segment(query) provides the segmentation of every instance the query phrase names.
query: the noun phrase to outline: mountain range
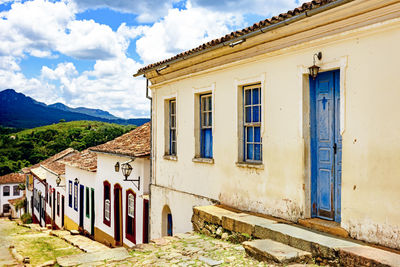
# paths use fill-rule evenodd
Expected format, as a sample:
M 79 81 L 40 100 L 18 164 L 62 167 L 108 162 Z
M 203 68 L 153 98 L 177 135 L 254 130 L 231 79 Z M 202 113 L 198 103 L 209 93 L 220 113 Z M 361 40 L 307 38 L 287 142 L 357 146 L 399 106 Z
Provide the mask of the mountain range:
M 57 103 L 49 105 L 35 100 L 34 99 L 12 89 L 7 89 L 0 92 L 0 125 L 5 127 L 24 128 L 32 128 L 57 123 L 61 120 L 70 121 L 84 120 L 99 121 L 126 125 L 130 124 L 139 126 L 149 121 L 147 118 L 125 119 L 119 118 L 109 113 L 109 112 L 98 109 L 92 109 L 83 107 L 73 108 L 67 106 L 61 103 Z

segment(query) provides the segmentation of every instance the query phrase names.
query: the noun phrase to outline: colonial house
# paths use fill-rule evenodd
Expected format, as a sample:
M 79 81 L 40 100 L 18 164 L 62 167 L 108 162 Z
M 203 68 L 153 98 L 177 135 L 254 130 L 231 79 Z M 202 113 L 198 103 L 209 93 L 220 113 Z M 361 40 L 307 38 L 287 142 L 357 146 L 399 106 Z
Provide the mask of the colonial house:
M 15 208 L 15 200 L 23 200 L 24 197 L 23 190 L 20 190 L 19 184 L 24 184 L 25 180 L 24 175 L 19 173 L 11 173 L 0 177 L 0 216 L 5 216 L 18 217 L 22 214 L 20 210 L 17 212 Z
M 65 228 L 69 230 L 79 230 L 94 237 L 95 217 L 95 207 L 96 203 L 99 204 L 95 197 L 95 190 L 97 163 L 97 158 L 96 153 L 87 150 L 83 151 L 65 159 L 60 161 L 60 162 L 65 164 L 66 168 L 65 172 L 66 186 L 67 193 L 65 207 L 66 211 L 65 216 Z
M 97 154 L 97 174 L 95 186 L 96 201 L 95 205 L 95 223 L 94 236 L 96 240 L 111 246 L 124 246 L 131 247 L 136 244 L 143 243 L 148 241 L 148 211 L 149 205 L 148 201 L 150 172 L 150 123 L 146 123 L 132 131 L 104 144 L 89 149 Z
M 317 218 L 335 222 L 350 233 L 351 237 L 400 249 L 400 131 L 399 114 L 400 84 L 398 63 L 400 59 L 400 1 L 354 0 L 315 0 L 297 8 L 209 42 L 168 59 L 147 66 L 137 71 L 136 76 L 143 75 L 151 82 L 152 122 L 151 238 L 191 230 L 192 206 L 219 203 L 242 210 L 266 214 L 296 222 L 300 219 Z M 107 150 L 99 156 L 101 178 L 108 181 L 96 191 L 104 195 L 105 210 L 99 210 L 104 236 L 112 237 L 119 233 L 114 226 L 122 221 L 120 208 L 123 198 L 120 173 L 113 172 L 113 165 L 124 160 Z
M 64 225 L 64 206 L 66 194 L 65 189 L 65 165 L 57 161 L 74 155 L 79 152 L 71 148 L 68 148 L 41 162 L 29 168 L 25 168 L 24 172 L 27 177 L 27 197 L 31 196 L 32 213 L 33 222 L 38 223 L 43 227 L 47 224 L 51 224 L 54 228 L 62 228 Z M 32 187 L 29 181 L 31 174 L 32 176 Z

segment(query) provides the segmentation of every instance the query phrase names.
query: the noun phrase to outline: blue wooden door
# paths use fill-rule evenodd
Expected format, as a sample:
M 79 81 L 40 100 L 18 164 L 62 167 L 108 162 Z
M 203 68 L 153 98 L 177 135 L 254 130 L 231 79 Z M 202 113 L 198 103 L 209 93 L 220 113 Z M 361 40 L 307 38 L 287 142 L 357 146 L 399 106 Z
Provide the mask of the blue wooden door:
M 312 216 L 330 220 L 340 221 L 340 196 L 341 174 L 341 154 L 342 150 L 340 130 L 340 86 L 339 70 L 320 73 L 315 80 L 310 79 L 311 105 L 310 113 L 311 117 L 311 166 L 312 170 L 311 175 L 311 186 Z

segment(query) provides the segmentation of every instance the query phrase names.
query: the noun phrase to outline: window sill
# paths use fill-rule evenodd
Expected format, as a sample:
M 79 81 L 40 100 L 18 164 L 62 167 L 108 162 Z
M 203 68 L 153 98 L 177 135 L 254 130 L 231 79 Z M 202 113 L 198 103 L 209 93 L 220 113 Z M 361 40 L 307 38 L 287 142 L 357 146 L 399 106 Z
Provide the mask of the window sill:
M 202 158 L 196 157 L 192 159 L 192 162 L 199 163 L 214 164 L 214 159 L 212 158 Z
M 263 163 L 259 163 L 243 162 L 236 162 L 236 166 L 244 168 L 252 168 L 259 169 L 263 170 L 264 169 L 264 165 Z
M 178 160 L 176 155 L 165 155 L 162 157 L 166 160 L 177 161 Z

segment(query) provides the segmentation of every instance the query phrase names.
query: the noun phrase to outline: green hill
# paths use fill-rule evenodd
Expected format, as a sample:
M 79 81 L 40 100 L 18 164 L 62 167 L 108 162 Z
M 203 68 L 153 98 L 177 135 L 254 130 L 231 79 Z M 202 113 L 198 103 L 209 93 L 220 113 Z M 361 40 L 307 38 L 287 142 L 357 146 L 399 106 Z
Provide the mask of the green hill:
M 69 147 L 71 147 L 80 151 L 89 147 L 104 143 L 113 139 L 135 128 L 137 126 L 129 125 L 127 126 L 102 122 L 92 121 L 73 121 L 71 122 L 62 122 L 55 124 L 24 130 L 16 133 L 0 134 L 0 175 L 2 175 L 20 170 L 20 169 L 37 163 Z

